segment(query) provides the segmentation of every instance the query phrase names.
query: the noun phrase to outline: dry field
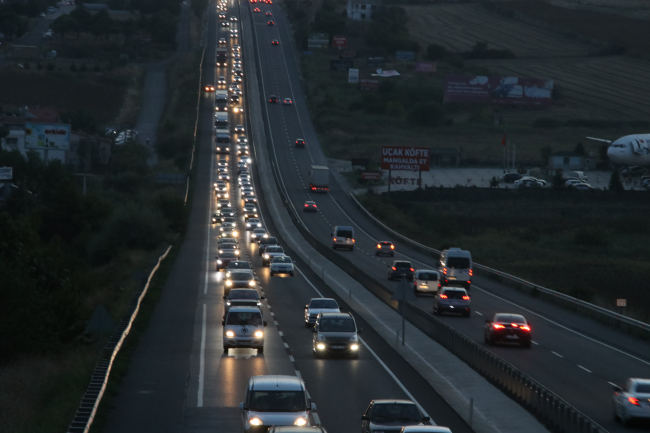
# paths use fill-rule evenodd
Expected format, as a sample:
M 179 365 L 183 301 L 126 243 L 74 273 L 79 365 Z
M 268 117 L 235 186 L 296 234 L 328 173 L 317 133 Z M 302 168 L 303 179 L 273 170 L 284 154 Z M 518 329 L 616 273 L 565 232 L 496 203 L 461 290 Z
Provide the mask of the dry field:
M 409 16 L 410 35 L 425 47 L 432 42 L 444 46 L 451 51 L 469 51 L 477 41 L 487 41 L 490 48 L 511 50 L 519 57 L 571 57 L 587 55 L 594 47 L 562 36 L 550 31 L 533 27 L 513 19 L 509 19 L 488 10 L 478 3 L 472 4 L 459 4 L 423 5 L 405 6 Z
M 590 10 L 599 12 L 612 13 L 636 19 L 650 19 L 650 3 L 646 0 L 550 0 L 549 3 L 559 6 L 569 8 L 579 8 L 585 10 Z
M 560 86 L 563 95 L 561 101 L 566 106 L 551 109 L 550 113 L 557 111 L 562 114 L 566 108 L 577 114 L 572 118 L 582 118 L 620 120 L 647 120 L 650 115 L 650 62 L 623 56 L 608 56 L 606 57 L 595 57 L 543 59 L 482 60 L 477 62 L 486 67 L 492 72 L 497 74 L 527 76 L 554 79 L 556 84 Z M 552 115 L 543 117 L 556 117 Z

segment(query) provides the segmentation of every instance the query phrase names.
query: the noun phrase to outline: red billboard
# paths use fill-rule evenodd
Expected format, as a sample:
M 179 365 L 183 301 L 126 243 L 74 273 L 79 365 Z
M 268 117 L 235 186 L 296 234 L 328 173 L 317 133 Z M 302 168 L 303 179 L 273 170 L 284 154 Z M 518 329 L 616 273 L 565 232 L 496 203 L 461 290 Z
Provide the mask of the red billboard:
M 359 81 L 361 90 L 377 90 L 379 86 L 379 80 L 375 79 L 360 79 Z
M 552 105 L 552 100 L 553 80 L 531 78 L 474 76 L 447 76 L 445 80 L 444 102 L 482 103 L 491 104 L 526 105 Z
M 348 40 L 347 36 L 337 35 L 333 35 L 332 38 L 332 47 L 341 48 L 346 48 L 348 44 Z
M 392 146 L 382 146 L 381 169 L 386 170 L 424 171 L 429 171 L 430 165 L 430 148 L 424 147 Z

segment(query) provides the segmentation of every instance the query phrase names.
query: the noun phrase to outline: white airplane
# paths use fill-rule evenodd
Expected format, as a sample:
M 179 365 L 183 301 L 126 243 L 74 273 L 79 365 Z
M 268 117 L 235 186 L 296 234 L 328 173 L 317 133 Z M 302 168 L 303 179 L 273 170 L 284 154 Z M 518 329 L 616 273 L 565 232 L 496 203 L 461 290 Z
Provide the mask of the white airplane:
M 585 137 L 588 139 L 601 142 L 609 143 L 610 145 L 607 151 L 608 157 L 615 163 L 631 166 L 640 166 L 638 167 L 650 166 L 650 134 L 636 134 L 624 136 L 613 141 L 592 137 Z

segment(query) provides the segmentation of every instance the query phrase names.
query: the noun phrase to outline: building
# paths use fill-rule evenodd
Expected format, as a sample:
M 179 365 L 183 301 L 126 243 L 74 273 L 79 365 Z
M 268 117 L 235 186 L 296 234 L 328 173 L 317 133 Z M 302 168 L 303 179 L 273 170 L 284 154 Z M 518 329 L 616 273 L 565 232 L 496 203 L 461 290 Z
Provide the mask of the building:
M 460 163 L 460 149 L 457 147 L 451 147 L 447 148 L 431 148 L 430 154 L 431 156 L 431 167 L 458 167 Z
M 347 5 L 347 18 L 354 20 L 371 20 L 372 13 L 376 12 L 380 4 L 379 0 L 348 0 Z
M 580 170 L 578 171 L 592 170 L 596 168 L 597 160 L 595 157 L 582 155 L 575 152 L 567 151 L 554 152 L 549 157 L 549 170 L 556 170 L 571 171 Z

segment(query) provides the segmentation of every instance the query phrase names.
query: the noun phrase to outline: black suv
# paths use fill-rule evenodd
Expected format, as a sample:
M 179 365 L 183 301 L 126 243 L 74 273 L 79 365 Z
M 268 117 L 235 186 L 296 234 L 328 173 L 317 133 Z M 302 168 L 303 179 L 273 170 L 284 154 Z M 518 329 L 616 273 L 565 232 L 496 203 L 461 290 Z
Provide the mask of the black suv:
M 258 252 L 259 250 L 259 256 L 262 256 L 267 246 L 274 245 L 278 245 L 278 243 L 277 238 L 273 237 L 270 237 L 266 238 L 261 238 L 259 242 L 259 247 Z
M 318 316 L 313 329 L 313 352 L 316 358 L 321 358 L 325 355 L 335 355 L 333 354 L 347 355 L 354 359 L 358 359 L 359 349 L 360 345 L 358 335 L 362 330 L 357 328 L 354 318 L 350 313 L 321 312 Z
M 399 279 L 404 275 L 408 281 L 412 281 L 414 273 L 414 269 L 410 261 L 395 260 L 389 268 L 388 275 L 388 280 Z

